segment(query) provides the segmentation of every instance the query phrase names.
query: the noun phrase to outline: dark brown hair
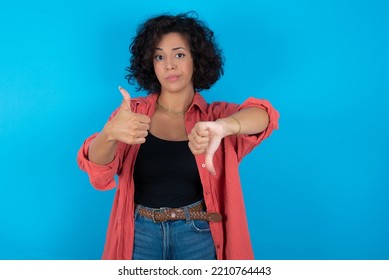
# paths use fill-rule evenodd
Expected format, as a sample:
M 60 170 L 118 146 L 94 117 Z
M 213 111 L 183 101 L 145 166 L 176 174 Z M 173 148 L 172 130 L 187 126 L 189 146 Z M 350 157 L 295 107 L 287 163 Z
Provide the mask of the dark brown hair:
M 155 74 L 153 64 L 153 57 L 155 48 L 162 38 L 162 36 L 172 32 L 176 32 L 182 35 L 187 41 L 189 45 L 194 67 L 193 78 L 193 83 L 195 90 L 200 91 L 204 89 L 209 89 L 223 74 L 223 67 L 224 63 L 221 51 L 216 44 L 213 31 L 208 28 L 204 22 L 198 20 L 197 14 L 193 12 L 175 15 L 162 15 L 148 19 L 146 22 L 138 27 L 137 32 L 130 46 L 130 52 L 132 55 L 130 61 L 130 66 L 125 69 L 130 73 L 125 77 L 131 85 L 137 82 L 138 86 L 137 90 L 145 90 L 150 93 L 155 92 L 159 93 L 161 89 L 160 84 Z

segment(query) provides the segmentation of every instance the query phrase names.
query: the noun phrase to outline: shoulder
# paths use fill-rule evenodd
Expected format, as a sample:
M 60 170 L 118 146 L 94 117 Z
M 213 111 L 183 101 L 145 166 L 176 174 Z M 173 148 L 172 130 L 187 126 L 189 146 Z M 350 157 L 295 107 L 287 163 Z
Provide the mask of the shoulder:
M 140 105 L 145 106 L 154 103 L 158 96 L 157 94 L 151 93 L 146 96 L 142 96 L 136 97 L 131 99 L 131 105 L 133 106 Z
M 198 93 L 196 93 L 193 100 L 193 105 L 196 105 L 202 112 L 203 113 L 207 115 L 212 115 L 216 117 L 224 113 L 231 113 L 238 108 L 238 104 L 222 101 L 216 101 L 209 103 L 205 100 L 203 96 Z
M 134 112 L 143 114 L 147 114 L 147 113 L 156 101 L 158 97 L 158 94 L 152 93 L 146 96 L 142 96 L 134 98 L 131 99 L 131 110 Z

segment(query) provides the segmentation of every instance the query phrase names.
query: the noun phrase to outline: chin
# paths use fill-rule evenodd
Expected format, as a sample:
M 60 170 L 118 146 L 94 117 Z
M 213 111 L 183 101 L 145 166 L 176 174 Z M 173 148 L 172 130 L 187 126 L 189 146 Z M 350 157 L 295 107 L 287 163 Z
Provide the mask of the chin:
M 162 87 L 163 89 L 169 92 L 175 93 L 176 92 L 180 92 L 184 90 L 184 88 L 182 87 L 175 87 L 169 86 L 167 87 Z

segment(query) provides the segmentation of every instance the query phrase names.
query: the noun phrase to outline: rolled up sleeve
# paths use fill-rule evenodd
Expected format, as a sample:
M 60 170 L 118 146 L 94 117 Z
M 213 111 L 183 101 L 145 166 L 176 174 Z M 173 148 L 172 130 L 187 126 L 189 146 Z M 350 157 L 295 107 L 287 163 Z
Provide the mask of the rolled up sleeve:
M 79 150 L 77 156 L 77 161 L 79 166 L 81 170 L 87 172 L 89 179 L 91 183 L 96 189 L 101 190 L 109 190 L 115 187 L 116 183 L 114 178 L 115 174 L 117 174 L 119 166 L 119 157 L 117 153 L 116 154 L 114 160 L 110 163 L 106 165 L 100 165 L 89 161 L 88 157 L 88 153 L 89 145 L 98 134 L 98 133 L 91 135 L 88 139 L 87 138 Z
M 236 146 L 238 161 L 241 161 L 243 157 L 249 153 L 252 149 L 258 145 L 272 134 L 273 130 L 278 129 L 278 125 L 279 115 L 278 111 L 273 107 L 269 101 L 263 99 L 259 99 L 251 97 L 246 100 L 238 107 L 238 111 L 248 108 L 253 107 L 257 107 L 262 109 L 267 112 L 269 117 L 269 121 L 268 125 L 265 130 L 257 134 L 249 135 L 245 135 L 243 134 L 236 137 Z

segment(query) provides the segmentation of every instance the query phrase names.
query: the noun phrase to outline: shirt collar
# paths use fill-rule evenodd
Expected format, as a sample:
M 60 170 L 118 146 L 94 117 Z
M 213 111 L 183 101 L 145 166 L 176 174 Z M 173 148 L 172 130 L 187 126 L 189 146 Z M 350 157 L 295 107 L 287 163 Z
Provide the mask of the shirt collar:
M 207 103 L 203 97 L 197 92 L 196 91 L 192 102 L 191 109 L 193 106 L 197 106 L 202 112 L 202 113 L 206 113 L 207 105 Z

